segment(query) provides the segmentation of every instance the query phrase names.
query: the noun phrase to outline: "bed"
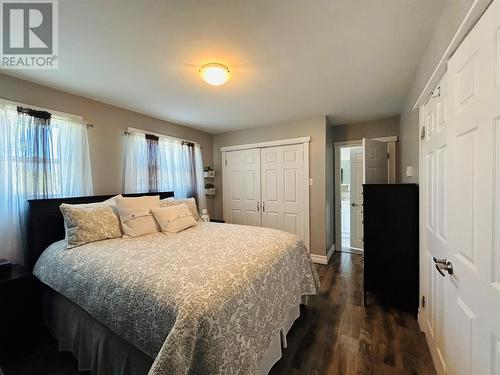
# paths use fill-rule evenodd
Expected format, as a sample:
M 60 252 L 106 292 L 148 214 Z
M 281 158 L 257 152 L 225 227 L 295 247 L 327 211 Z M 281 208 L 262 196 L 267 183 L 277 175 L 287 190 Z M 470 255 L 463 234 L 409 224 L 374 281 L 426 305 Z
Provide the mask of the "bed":
M 120 238 L 90 243 L 77 248 L 66 250 L 62 218 L 58 208 L 61 203 L 87 203 L 105 200 L 108 196 L 30 201 L 30 261 L 34 266 L 34 274 L 47 288 L 44 298 L 44 315 L 48 329 L 58 341 L 61 350 L 70 350 L 78 358 L 80 370 L 90 370 L 95 374 L 250 374 L 267 373 L 281 355 L 281 345 L 286 342 L 286 334 L 300 313 L 299 306 L 309 296 L 318 293 L 319 279 L 306 248 L 296 235 L 270 229 L 218 223 L 203 223 L 174 235 L 157 233 L 135 238 Z M 173 193 L 160 193 L 161 199 Z

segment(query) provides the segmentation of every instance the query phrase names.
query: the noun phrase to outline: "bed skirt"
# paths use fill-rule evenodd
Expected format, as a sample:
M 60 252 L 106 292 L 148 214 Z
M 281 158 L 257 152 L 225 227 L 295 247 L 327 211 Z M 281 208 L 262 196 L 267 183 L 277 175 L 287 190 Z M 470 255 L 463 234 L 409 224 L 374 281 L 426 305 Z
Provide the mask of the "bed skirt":
M 78 370 L 83 371 L 90 371 L 92 375 L 144 375 L 148 373 L 154 359 L 120 337 L 99 322 L 83 309 L 60 294 L 47 287 L 43 297 L 43 312 L 44 322 L 51 335 L 57 340 L 59 351 L 70 351 L 78 361 Z M 267 349 L 259 367 L 259 375 L 268 374 L 273 365 L 281 358 L 282 350 L 287 345 L 286 336 L 295 321 L 300 315 L 300 305 L 295 305 L 289 312 L 287 317 L 283 323 L 280 331 L 276 333 Z M 303 296 L 300 304 L 307 304 L 307 296 Z

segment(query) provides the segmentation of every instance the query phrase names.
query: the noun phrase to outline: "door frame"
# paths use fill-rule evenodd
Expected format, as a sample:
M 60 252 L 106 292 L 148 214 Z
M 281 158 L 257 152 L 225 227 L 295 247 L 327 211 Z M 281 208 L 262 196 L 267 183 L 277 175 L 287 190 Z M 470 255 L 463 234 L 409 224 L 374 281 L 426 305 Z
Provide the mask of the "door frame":
M 303 230 L 304 228 L 305 245 L 310 253 L 310 189 L 309 146 L 311 139 L 310 135 L 306 137 L 278 140 L 255 143 L 221 147 L 220 151 L 222 152 L 222 180 L 223 202 L 223 218 L 226 219 L 227 215 L 225 207 L 227 207 L 224 185 L 224 181 L 227 179 L 226 172 L 226 152 L 237 151 L 241 150 L 258 148 L 259 149 L 280 146 L 303 144 L 304 161 L 303 178 L 303 195 L 304 213 Z
M 363 145 L 362 139 L 356 140 L 334 142 L 334 185 L 335 189 L 334 204 L 334 214 L 335 244 L 336 251 L 342 251 L 341 217 L 340 180 L 341 171 L 340 156 L 340 149 L 342 148 L 359 147 Z M 389 168 L 393 165 L 397 167 L 397 146 L 389 148 L 388 152 L 390 153 Z M 370 139 L 386 142 L 389 146 L 392 142 L 395 146 L 399 139 L 398 136 L 389 136 L 387 137 L 372 138 Z M 397 179 L 397 169 L 394 167 L 395 178 Z

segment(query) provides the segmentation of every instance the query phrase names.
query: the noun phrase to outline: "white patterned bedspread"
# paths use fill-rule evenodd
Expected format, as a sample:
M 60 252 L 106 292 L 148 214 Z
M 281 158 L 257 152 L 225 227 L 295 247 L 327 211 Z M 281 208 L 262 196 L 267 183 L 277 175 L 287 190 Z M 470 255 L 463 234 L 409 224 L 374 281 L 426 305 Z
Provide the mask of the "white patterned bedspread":
M 65 241 L 56 242 L 46 249 L 35 266 L 34 273 L 41 281 L 79 305 L 120 336 L 155 359 L 149 374 L 254 374 L 273 336 L 277 334 L 290 308 L 300 303 L 301 295 L 316 295 L 319 285 L 317 273 L 306 248 L 296 235 L 271 229 L 227 224 L 204 223 L 174 235 L 158 233 L 141 237 L 106 240 L 67 250 Z

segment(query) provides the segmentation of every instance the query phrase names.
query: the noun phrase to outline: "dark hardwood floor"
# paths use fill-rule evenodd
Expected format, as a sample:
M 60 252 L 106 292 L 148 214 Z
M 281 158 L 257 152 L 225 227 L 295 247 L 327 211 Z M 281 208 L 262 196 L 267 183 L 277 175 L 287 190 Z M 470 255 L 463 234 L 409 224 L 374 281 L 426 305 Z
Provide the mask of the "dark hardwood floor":
M 362 256 L 348 253 L 335 253 L 328 267 L 318 266 L 322 285 L 320 295 L 311 300 L 309 305 L 302 309 L 302 315 L 295 323 L 288 335 L 288 348 L 284 350 L 283 357 L 272 369 L 270 374 L 310 374 L 372 374 L 376 375 L 407 374 L 435 374 L 430 354 L 423 335 L 419 330 L 416 320 L 409 314 L 382 307 L 376 304 L 369 297 L 367 306 L 363 307 L 362 280 Z M 58 353 L 55 341 L 45 338 L 34 353 L 0 365 L 6 375 L 68 375 L 85 374 L 77 372 L 77 363 L 69 353 Z
M 302 312 L 301 316 L 295 323 L 288 336 L 288 348 L 284 351 L 282 359 L 272 368 L 270 375 L 287 374 L 373 374 L 377 375 L 406 374 L 436 374 L 424 335 L 420 332 L 416 319 L 410 314 L 379 306 L 369 295 L 367 306 L 363 306 L 363 259 L 361 255 L 337 252 L 332 258 L 328 267 L 318 265 L 318 270 L 322 284 L 320 293 Z

